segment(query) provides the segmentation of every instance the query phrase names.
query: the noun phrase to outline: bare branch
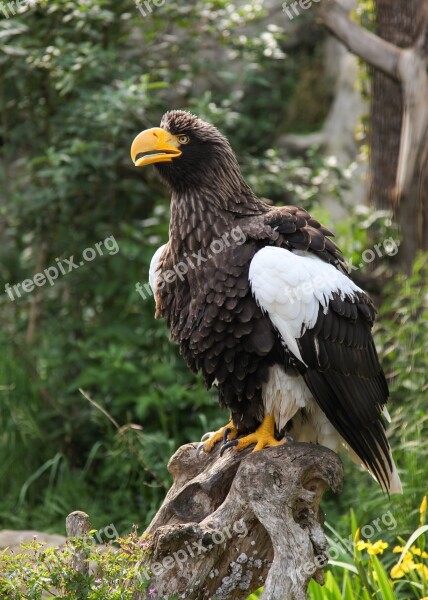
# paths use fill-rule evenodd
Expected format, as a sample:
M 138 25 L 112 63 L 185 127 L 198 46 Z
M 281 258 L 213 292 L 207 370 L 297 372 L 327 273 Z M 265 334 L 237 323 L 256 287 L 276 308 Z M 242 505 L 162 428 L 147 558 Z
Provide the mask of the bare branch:
M 398 67 L 402 51 L 400 48 L 386 41 L 362 27 L 350 19 L 346 10 L 338 4 L 336 0 L 325 0 L 319 4 L 318 12 L 323 23 L 332 33 L 336 37 L 353 53 L 357 55 L 372 66 L 381 70 L 392 77 L 399 80 L 400 76 Z

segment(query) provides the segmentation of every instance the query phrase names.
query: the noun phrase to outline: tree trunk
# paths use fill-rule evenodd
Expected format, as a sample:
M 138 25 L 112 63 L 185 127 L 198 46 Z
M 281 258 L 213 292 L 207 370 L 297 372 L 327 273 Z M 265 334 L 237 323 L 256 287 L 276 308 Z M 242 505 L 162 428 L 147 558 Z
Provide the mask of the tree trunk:
M 427 249 L 425 236 L 421 226 L 426 218 L 428 195 L 427 183 L 424 179 L 424 171 L 427 165 L 419 165 L 415 171 L 408 191 L 396 206 L 395 188 L 401 140 L 403 113 L 402 83 L 381 71 L 374 69 L 372 87 L 371 120 L 371 182 L 369 195 L 370 201 L 377 209 L 393 209 L 403 237 L 403 242 L 400 249 L 401 264 L 410 267 L 418 249 Z M 421 22 L 421 10 L 424 0 L 381 0 L 376 0 L 377 33 L 380 37 L 401 48 L 411 47 L 416 41 Z
M 310 578 L 323 583 L 323 568 L 328 560 L 327 545 L 320 523 L 321 519 L 319 505 L 324 491 L 329 487 L 337 493 L 342 489 L 343 467 L 337 455 L 326 448 L 310 444 L 295 443 L 268 449 L 255 453 L 248 449 L 242 452 L 228 451 L 220 458 L 218 447 L 209 455 L 196 456 L 196 443 L 182 446 L 171 459 L 168 467 L 175 480 L 163 504 L 144 535 L 148 537 L 150 564 L 138 575 L 149 581 L 151 597 L 162 598 L 174 594 L 187 600 L 214 598 L 218 600 L 242 600 L 264 584 L 263 600 L 305 600 Z

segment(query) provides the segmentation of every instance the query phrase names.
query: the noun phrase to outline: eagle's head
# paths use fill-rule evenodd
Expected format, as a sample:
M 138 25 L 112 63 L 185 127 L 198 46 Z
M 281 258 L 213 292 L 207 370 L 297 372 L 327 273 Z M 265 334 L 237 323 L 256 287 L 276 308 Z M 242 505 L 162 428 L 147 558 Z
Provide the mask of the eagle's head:
M 216 186 L 227 183 L 236 190 L 242 188 L 242 179 L 237 161 L 228 141 L 214 126 L 202 120 L 189 112 L 178 110 L 168 111 L 163 117 L 159 126 L 141 132 L 133 141 L 131 149 L 131 157 L 136 167 L 154 164 L 161 177 L 171 188 L 177 192 Z

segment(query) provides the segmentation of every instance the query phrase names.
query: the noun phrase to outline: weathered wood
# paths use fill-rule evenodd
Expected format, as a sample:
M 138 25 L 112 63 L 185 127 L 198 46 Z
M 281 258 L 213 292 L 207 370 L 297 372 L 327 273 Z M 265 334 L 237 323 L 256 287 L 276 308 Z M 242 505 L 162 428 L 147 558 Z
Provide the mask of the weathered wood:
M 263 600 L 298 600 L 306 598 L 307 585 L 312 577 L 322 584 L 327 545 L 321 526 L 320 503 L 324 491 L 329 487 L 337 493 L 342 489 L 343 469 L 339 457 L 326 448 L 310 444 L 294 443 L 253 453 L 250 448 L 240 453 L 230 450 L 220 457 L 218 447 L 209 455 L 196 456 L 196 443 L 182 446 L 171 459 L 169 465 L 174 481 L 160 509 L 145 533 L 149 542 L 150 565 L 138 575 L 150 581 L 151 593 L 160 598 L 175 594 L 187 600 L 202 600 L 210 597 L 219 600 L 241 600 L 264 584 Z
M 66 521 L 66 530 L 68 538 L 83 538 L 87 537 L 92 528 L 89 517 L 87 514 L 81 511 L 74 511 L 67 516 Z M 87 574 L 89 571 L 89 564 L 84 550 L 74 549 L 73 556 L 71 563 L 72 567 L 78 572 Z

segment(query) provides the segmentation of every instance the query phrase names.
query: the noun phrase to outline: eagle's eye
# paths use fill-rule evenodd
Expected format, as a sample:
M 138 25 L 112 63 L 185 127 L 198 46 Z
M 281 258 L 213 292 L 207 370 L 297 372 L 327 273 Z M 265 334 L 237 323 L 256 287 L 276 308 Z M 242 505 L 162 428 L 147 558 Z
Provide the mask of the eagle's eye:
M 177 139 L 178 139 L 179 143 L 183 145 L 189 143 L 190 139 L 188 135 L 182 134 L 180 135 L 179 135 Z

